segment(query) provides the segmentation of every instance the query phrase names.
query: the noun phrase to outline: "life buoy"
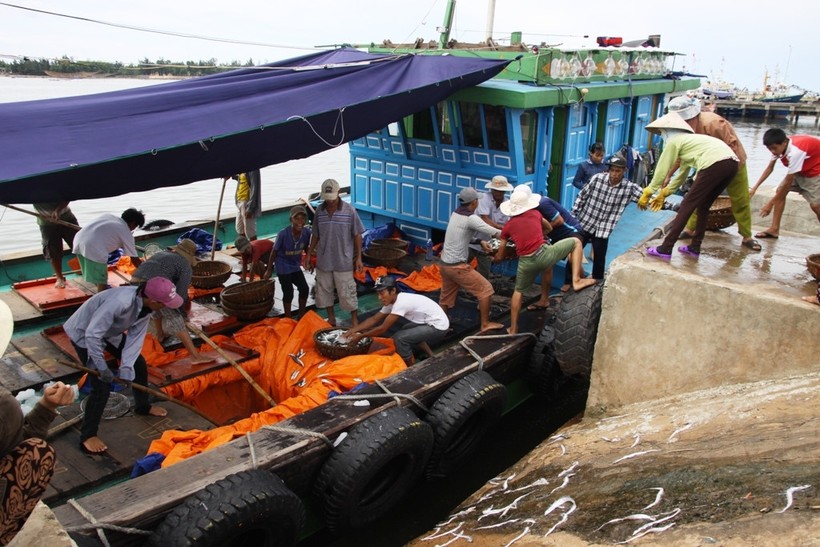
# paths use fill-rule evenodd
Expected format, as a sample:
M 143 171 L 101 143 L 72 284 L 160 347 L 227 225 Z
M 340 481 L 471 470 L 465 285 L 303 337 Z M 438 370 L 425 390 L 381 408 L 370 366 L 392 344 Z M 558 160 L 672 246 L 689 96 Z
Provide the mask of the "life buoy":
M 294 545 L 305 522 L 305 509 L 300 499 L 288 489 L 280 478 L 267 471 L 256 469 L 230 475 L 208 486 L 190 497 L 171 511 L 149 537 L 148 545 L 159 547 L 176 546 L 191 546 L 204 547 L 228 545 L 273 547 Z
M 391 407 L 372 416 L 353 427 L 324 463 L 314 484 L 314 496 L 322 511 L 326 525 L 332 533 L 364 526 L 373 521 L 393 507 L 421 477 L 433 444 L 433 435 L 429 426 L 404 407 Z
M 507 395 L 505 386 L 494 380 L 491 375 L 483 371 L 478 371 L 462 378 L 451 385 L 436 401 L 426 416 L 426 421 L 431 425 L 434 436 L 433 449 L 426 470 L 427 477 L 445 476 L 471 453 L 487 431 L 493 427 L 500 417 L 503 410 Z
M 532 351 L 526 372 L 527 384 L 534 395 L 543 399 L 550 403 L 557 397 L 563 379 L 563 375 L 555 358 L 554 350 L 555 328 L 551 323 L 546 323 L 543 328 Z
M 568 376 L 579 375 L 587 378 L 590 376 L 593 354 L 602 307 L 602 284 L 596 284 L 578 292 L 571 291 L 563 297 L 555 316 L 554 324 L 555 332 L 554 351 L 556 359 L 563 373 Z

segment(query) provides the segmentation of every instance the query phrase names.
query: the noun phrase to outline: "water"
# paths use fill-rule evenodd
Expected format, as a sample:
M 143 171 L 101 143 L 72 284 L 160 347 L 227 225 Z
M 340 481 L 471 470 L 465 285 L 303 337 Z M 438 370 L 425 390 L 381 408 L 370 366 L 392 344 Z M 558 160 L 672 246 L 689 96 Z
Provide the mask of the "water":
M 144 210 L 147 220 L 167 219 L 176 222 L 213 219 L 216 215 L 222 184 L 222 179 L 212 179 L 177 187 L 156 189 L 149 192 L 133 193 L 111 198 L 75 201 L 70 205 L 82 226 L 103 213 L 119 214 L 129 206 Z M 343 186 L 349 185 L 350 177 L 348 147 L 344 145 L 306 159 L 291 161 L 262 169 L 262 201 L 265 208 L 292 203 L 318 190 L 321 182 L 327 178 L 335 178 Z M 31 77 L 0 77 L 0 102 L 9 102 L 105 92 L 162 83 L 164 81 L 141 79 L 62 79 Z M 32 216 L 2 208 L 0 212 L 0 232 L 16 236 L 0 238 L 0 256 L 11 252 L 39 249 L 40 237 Z M 754 183 L 769 161 L 770 155 L 762 144 L 762 135 L 771 124 L 731 120 L 747 152 L 750 184 Z M 227 182 L 222 208 L 223 215 L 232 215 L 235 211 L 233 196 L 236 183 L 232 180 Z M 820 136 L 820 132 L 813 124 L 813 119 L 805 117 L 795 131 Z M 776 185 L 786 173 L 779 167 L 763 185 Z M 787 133 L 796 132 L 784 126 Z

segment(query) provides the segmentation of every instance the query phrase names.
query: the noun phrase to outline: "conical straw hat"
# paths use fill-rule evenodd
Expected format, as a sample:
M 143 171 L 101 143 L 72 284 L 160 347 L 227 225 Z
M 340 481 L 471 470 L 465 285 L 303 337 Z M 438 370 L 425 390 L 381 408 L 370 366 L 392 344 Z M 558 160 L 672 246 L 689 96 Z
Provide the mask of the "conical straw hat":
M 646 126 L 646 130 L 654 134 L 660 134 L 660 129 L 671 129 L 685 131 L 691 133 L 695 133 L 689 125 L 677 112 L 670 112 L 665 115 L 657 119 Z

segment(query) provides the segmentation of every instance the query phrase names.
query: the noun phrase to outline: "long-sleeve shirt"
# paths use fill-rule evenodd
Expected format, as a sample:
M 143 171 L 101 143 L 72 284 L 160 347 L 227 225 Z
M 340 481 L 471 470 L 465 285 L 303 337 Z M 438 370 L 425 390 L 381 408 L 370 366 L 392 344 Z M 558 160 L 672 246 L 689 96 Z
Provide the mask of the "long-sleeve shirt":
M 620 219 L 624 210 L 630 201 L 639 199 L 642 191 L 639 186 L 625 179 L 618 184 L 613 186 L 610 182 L 610 173 L 606 172 L 594 176 L 588 184 L 584 186 L 577 197 L 573 207 L 572 213 L 581 225 L 583 230 L 595 237 L 602 238 L 608 238 Z
M 581 189 L 590 181 L 592 177 L 607 170 L 607 166 L 603 162 L 599 163 L 595 163 L 590 158 L 579 164 L 572 183 L 575 188 Z
M 663 181 L 678 159 L 680 159 L 680 167 L 668 186 L 671 193 L 677 190 L 685 180 L 692 168 L 701 171 L 720 161 L 727 159 L 738 159 L 730 147 L 721 140 L 707 135 L 684 133 L 678 133 L 668 138 L 665 143 L 663 151 L 656 166 L 652 180 L 648 186 L 654 193 L 661 189 Z
M 704 134 L 719 139 L 728 145 L 738 159 L 740 166 L 744 166 L 747 160 L 747 155 L 744 148 L 733 127 L 726 119 L 716 114 L 709 112 L 701 112 L 698 116 L 698 127 L 695 132 L 698 134 Z
M 151 313 L 143 314 L 143 298 L 137 295 L 137 287 L 117 287 L 98 293 L 84 303 L 64 324 L 64 329 L 71 341 L 87 350 L 90 365 L 101 371 L 108 368 L 103 355 L 106 341 L 118 347 L 126 330 L 127 335 L 120 364 L 120 378 L 127 381 L 134 381 L 134 364 L 141 351 Z
M 445 235 L 444 242 L 440 258 L 444 264 L 456 264 L 468 261 L 469 251 L 469 244 L 476 231 L 491 237 L 499 233 L 499 230 L 489 225 L 476 215 L 465 215 L 455 212 L 450 217 Z

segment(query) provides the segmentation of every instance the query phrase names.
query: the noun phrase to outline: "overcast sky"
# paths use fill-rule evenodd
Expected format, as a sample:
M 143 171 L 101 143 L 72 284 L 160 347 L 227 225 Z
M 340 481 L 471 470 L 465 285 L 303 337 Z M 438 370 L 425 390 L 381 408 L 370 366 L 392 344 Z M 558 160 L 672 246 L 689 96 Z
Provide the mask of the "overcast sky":
M 105 22 L 192 35 L 259 43 L 264 45 L 234 44 L 142 32 L 27 11 L 0 4 L 0 60 L 14 60 L 7 56 L 54 57 L 68 56 L 76 60 L 120 61 L 126 64 L 162 57 L 174 61 L 217 59 L 221 63 L 252 60 L 257 64 L 304 54 L 315 46 L 341 43 L 400 42 L 437 39 L 447 0 L 310 0 L 302 2 L 275 0 L 142 0 L 130 2 L 119 0 L 11 0 L 11 4 Z M 626 40 L 644 38 L 650 34 L 662 34 L 662 47 L 686 54 L 676 60 L 675 68 L 718 78 L 755 91 L 760 88 L 767 68 L 771 84 L 775 78 L 814 91 L 820 91 L 820 72 L 817 68 L 817 43 L 810 40 L 820 16 L 817 0 L 790 0 L 781 7 L 768 1 L 740 4 L 733 2 L 664 2 L 641 0 L 618 2 L 595 0 L 554 2 L 547 0 L 497 0 L 493 38 L 502 43 L 512 31 L 523 31 L 525 42 L 573 45 L 594 43 L 595 36 L 621 36 Z M 459 0 L 451 38 L 472 43 L 482 39 L 487 19 L 487 0 Z

